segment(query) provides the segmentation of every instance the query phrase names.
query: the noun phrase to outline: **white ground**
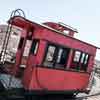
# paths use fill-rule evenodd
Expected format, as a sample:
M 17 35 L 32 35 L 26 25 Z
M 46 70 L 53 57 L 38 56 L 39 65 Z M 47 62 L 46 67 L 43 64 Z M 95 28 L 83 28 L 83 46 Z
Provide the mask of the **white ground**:
M 95 94 L 100 93 L 100 76 L 99 78 L 96 74 L 94 77 L 94 83 L 92 87 L 91 91 L 89 95 L 91 95 Z M 89 97 L 86 99 L 83 100 L 100 100 L 100 95 L 96 96 Z M 85 94 L 79 94 L 78 96 L 80 97 L 81 96 L 88 96 Z

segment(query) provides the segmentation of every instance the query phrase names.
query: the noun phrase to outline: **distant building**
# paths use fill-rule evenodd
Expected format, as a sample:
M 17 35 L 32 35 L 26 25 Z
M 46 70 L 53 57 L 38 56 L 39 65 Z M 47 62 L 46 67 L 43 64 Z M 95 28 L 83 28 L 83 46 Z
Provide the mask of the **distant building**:
M 95 63 L 94 68 L 95 66 L 94 70 L 97 75 L 100 76 L 100 61 L 99 60 L 95 60 Z
M 5 56 L 5 60 L 7 61 L 11 60 L 12 57 L 8 55 L 10 54 L 14 56 L 15 56 L 17 49 L 20 38 L 21 29 L 17 28 L 18 27 L 13 26 L 11 30 L 11 35 L 10 35 L 7 47 L 6 52 L 7 54 Z M 1 53 L 2 50 L 5 50 L 3 48 L 5 37 L 7 33 L 7 27 L 9 26 L 5 25 L 0 25 L 0 57 L 0 62 L 2 62 L 2 57 L 3 53 Z
M 21 29 L 18 28 L 13 26 L 11 33 L 11 36 L 10 36 L 8 44 L 7 49 L 8 50 L 15 52 L 17 48 L 20 37 L 20 35 Z M 0 52 L 1 52 L 3 45 L 5 37 L 7 30 L 7 25 L 0 25 Z M 13 42 L 12 43 L 12 41 L 13 41 Z

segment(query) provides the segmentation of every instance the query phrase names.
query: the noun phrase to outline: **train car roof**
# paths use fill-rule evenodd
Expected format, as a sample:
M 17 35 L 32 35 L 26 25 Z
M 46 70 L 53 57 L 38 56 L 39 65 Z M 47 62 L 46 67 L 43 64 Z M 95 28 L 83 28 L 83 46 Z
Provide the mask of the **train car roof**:
M 9 23 L 16 26 L 20 26 L 21 28 L 25 28 L 25 24 L 28 28 L 28 26 L 32 26 L 37 25 L 44 28 L 48 29 L 55 32 L 60 33 L 60 34 L 65 36 L 79 41 L 80 42 L 82 42 L 88 45 L 95 47 L 96 49 L 100 49 L 100 48 L 96 46 L 86 42 L 80 40 L 74 37 L 69 36 L 65 34 L 64 33 L 64 32 L 59 31 L 44 24 L 37 23 L 29 20 L 23 17 L 19 16 L 15 16 L 9 20 L 8 19 L 8 23 Z

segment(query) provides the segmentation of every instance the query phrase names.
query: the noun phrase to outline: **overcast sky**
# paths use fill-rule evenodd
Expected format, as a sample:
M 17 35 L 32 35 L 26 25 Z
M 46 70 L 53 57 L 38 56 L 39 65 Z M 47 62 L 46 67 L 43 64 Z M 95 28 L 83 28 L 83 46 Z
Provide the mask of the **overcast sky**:
M 79 33 L 75 35 L 77 36 L 76 37 L 82 40 L 95 45 L 99 47 L 100 47 L 100 0 L 1 0 L 0 3 L 0 24 L 4 23 L 8 20 L 12 10 L 14 10 L 18 8 L 21 8 L 25 13 L 27 18 L 33 21 L 40 22 L 52 21 L 55 22 L 62 22 L 66 24 L 70 25 L 75 28 L 77 28 L 77 29 Z M 97 54 L 96 58 L 100 60 L 100 49 L 99 52 Z

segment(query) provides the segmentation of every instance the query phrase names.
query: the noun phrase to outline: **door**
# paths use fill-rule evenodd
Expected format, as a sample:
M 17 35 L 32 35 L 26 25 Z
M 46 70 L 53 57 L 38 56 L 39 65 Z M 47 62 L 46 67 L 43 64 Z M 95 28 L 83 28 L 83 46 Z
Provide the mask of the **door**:
M 25 35 L 23 36 L 23 32 L 21 38 L 20 39 L 18 49 L 16 55 L 16 62 L 14 67 L 13 72 L 15 75 L 20 76 L 24 69 L 25 69 L 27 63 L 28 55 L 29 57 L 29 52 L 31 47 L 32 41 L 32 36 L 33 32 L 32 29 L 30 30 L 27 32 L 27 30 L 25 34 L 24 32 Z

